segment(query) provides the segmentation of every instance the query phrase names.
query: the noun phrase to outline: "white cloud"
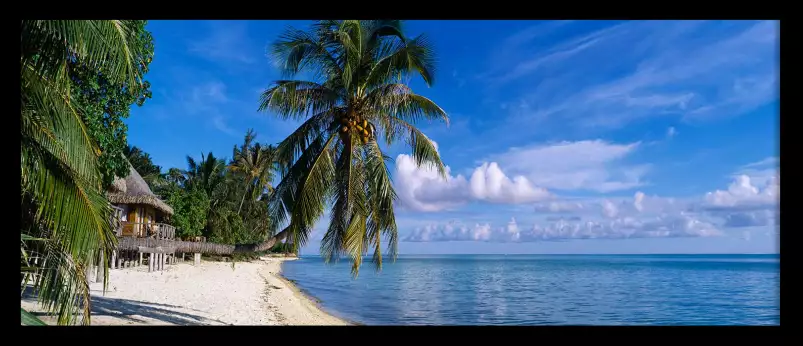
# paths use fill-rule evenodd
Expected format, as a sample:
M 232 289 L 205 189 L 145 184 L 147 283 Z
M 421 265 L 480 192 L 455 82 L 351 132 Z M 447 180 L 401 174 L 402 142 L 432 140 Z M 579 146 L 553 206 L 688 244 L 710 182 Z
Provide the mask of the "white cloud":
M 516 176 L 511 179 L 506 176 L 495 162 L 489 163 L 484 163 L 473 172 L 470 181 L 470 189 L 472 197 L 479 200 L 485 200 L 496 203 L 509 203 L 514 204 L 531 202 L 543 199 L 551 196 L 545 189 L 536 187 L 526 178 L 522 176 Z
M 774 177 L 768 180 L 763 188 L 759 188 L 753 185 L 749 176 L 745 175 L 738 175 L 726 191 L 718 190 L 705 194 L 705 207 L 712 209 L 726 210 L 727 209 L 746 209 L 774 207 L 779 203 L 780 185 L 780 177 Z
M 444 224 L 435 223 L 416 228 L 405 237 L 404 241 L 419 242 L 460 241 L 520 242 L 590 239 L 662 238 L 671 237 L 706 237 L 723 235 L 725 229 L 744 229 L 750 227 L 777 226 L 780 217 L 778 208 L 780 184 L 778 177 L 771 179 L 762 187 L 755 187 L 747 176 L 738 176 L 726 190 L 719 190 L 694 198 L 682 199 L 668 198 L 637 192 L 630 198 L 578 199 L 544 201 L 533 205 L 537 214 L 562 214 L 558 218 L 548 217 L 528 227 L 523 227 L 514 219 L 502 226 L 494 226 L 489 223 L 476 223 L 471 226 L 454 221 Z M 749 240 L 750 234 L 741 237 Z M 775 163 L 774 159 L 764 161 L 771 163 Z M 581 215 L 591 217 L 586 220 Z
M 212 120 L 212 125 L 219 130 L 227 134 L 234 136 L 238 136 L 242 135 L 242 133 L 233 129 L 226 123 L 225 119 L 221 116 L 215 116 Z
M 612 218 L 621 217 L 624 215 L 651 215 L 674 214 L 686 211 L 689 207 L 689 201 L 680 201 L 674 198 L 661 197 L 652 195 L 647 195 L 641 191 L 637 191 L 632 198 L 608 198 L 600 199 L 594 198 L 572 199 L 561 199 L 545 202 L 535 204 L 534 209 L 535 213 L 540 214 L 560 214 L 583 215 L 591 216 L 600 215 L 606 218 Z
M 671 138 L 675 137 L 678 133 L 675 127 L 670 127 L 667 129 L 666 136 L 667 138 Z
M 548 189 L 571 190 L 587 190 L 603 192 L 631 189 L 645 184 L 641 179 L 648 171 L 649 165 L 628 165 L 622 163 L 623 159 L 635 151 L 641 143 L 619 144 L 610 143 L 600 140 L 587 140 L 574 142 L 563 142 L 547 145 L 541 145 L 519 148 L 513 148 L 504 153 L 491 156 L 488 160 L 496 162 L 507 171 L 525 176 L 534 184 Z
M 764 185 L 775 177 L 779 176 L 779 164 L 780 162 L 778 157 L 768 157 L 759 161 L 752 163 L 743 166 L 734 173 L 733 178 L 743 175 L 750 177 L 751 182 L 755 185 Z
M 534 204 L 535 213 L 574 213 L 583 211 L 586 207 L 583 202 L 575 201 L 562 201 L 558 201 L 542 202 Z
M 243 21 L 215 21 L 210 23 L 210 30 L 204 38 L 189 43 L 189 51 L 207 59 L 218 62 L 236 62 L 249 64 L 255 62 L 255 58 L 261 55 L 257 52 L 251 51 L 252 47 L 252 43 L 248 35 L 248 29 L 247 22 Z
M 634 195 L 634 200 L 633 204 L 634 208 L 640 212 L 643 211 L 643 204 L 645 195 L 643 192 L 639 191 Z
M 576 239 L 616 239 L 639 238 L 696 237 L 719 236 L 723 234 L 713 225 L 686 214 L 641 219 L 627 217 L 597 222 L 592 221 L 578 222 L 560 220 L 542 225 L 538 224 L 527 228 L 521 228 L 513 218 L 506 226 L 495 228 L 488 224 L 476 224 L 472 226 L 467 226 L 455 221 L 444 224 L 434 224 L 416 228 L 402 241 L 415 242 L 473 241 L 508 242 L 521 242 L 550 241 Z
M 602 201 L 602 212 L 605 217 L 609 218 L 613 218 L 617 216 L 618 214 L 618 210 L 617 206 L 607 199 Z
M 430 166 L 419 167 L 411 156 L 402 154 L 396 158 L 396 171 L 394 175 L 395 187 L 403 207 L 418 211 L 437 211 L 450 208 L 471 201 L 483 201 L 492 203 L 509 204 L 527 203 L 545 199 L 551 196 L 545 189 L 535 186 L 523 176 L 515 176 L 511 179 L 502 171 L 496 163 L 486 163 L 476 168 L 468 180 L 463 175 L 452 176 L 447 166 L 447 178 L 441 177 L 435 168 Z

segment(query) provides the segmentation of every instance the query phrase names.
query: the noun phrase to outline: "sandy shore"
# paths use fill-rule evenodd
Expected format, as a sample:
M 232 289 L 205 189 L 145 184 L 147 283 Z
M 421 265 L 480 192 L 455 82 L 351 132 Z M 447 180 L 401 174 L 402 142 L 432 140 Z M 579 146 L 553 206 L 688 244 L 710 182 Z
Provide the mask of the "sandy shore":
M 303 294 L 291 283 L 281 276 L 281 262 L 293 259 L 273 258 L 264 258 L 259 261 L 236 263 L 232 269 L 232 263 L 212 262 L 203 262 L 198 266 L 184 263 L 166 266 L 165 271 L 148 273 L 146 267 L 131 268 L 110 271 L 108 291 L 103 295 L 101 282 L 90 284 L 92 299 L 92 325 L 346 325 L 350 323 L 322 311 L 315 302 Z M 21 300 L 22 307 L 30 311 L 40 311 L 34 299 L 27 297 Z M 51 323 L 53 319 L 45 317 L 46 322 Z

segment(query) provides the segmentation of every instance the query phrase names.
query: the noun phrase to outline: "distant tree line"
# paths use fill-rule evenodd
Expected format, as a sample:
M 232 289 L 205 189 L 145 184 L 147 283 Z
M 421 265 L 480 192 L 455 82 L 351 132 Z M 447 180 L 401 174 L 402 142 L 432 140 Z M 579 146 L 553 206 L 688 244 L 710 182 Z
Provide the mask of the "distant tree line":
M 124 151 L 129 161 L 137 171 L 150 186 L 153 192 L 158 195 L 174 209 L 170 222 L 178 228 L 177 235 L 184 240 L 200 236 L 206 237 L 207 241 L 223 244 L 244 244 L 264 241 L 269 234 L 270 227 L 266 202 L 272 190 L 271 182 L 277 169 L 275 146 L 255 142 L 257 135 L 252 129 L 246 133 L 242 144 L 233 148 L 231 159 L 219 158 L 212 153 L 204 154 L 198 159 L 187 155 L 187 167 L 183 169 L 174 167 L 163 172 L 161 167 L 154 164 L 149 154 L 136 147 L 127 147 Z

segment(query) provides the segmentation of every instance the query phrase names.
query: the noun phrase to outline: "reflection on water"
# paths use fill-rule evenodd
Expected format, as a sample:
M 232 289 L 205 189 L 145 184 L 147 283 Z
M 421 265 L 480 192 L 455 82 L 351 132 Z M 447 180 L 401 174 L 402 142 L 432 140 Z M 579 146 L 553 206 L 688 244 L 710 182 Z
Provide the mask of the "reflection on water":
M 359 279 L 353 280 L 349 274 L 349 264 L 324 265 L 318 257 L 308 257 L 283 264 L 285 276 L 298 282 L 299 286 L 321 300 L 324 307 L 337 315 L 362 323 L 373 325 L 425 324 L 448 325 L 532 325 L 555 324 L 614 325 L 620 324 L 655 325 L 700 325 L 779 324 L 779 261 L 777 256 L 755 255 L 565 256 L 403 256 L 394 264 L 386 264 L 381 273 L 375 273 L 370 265 L 362 267 Z

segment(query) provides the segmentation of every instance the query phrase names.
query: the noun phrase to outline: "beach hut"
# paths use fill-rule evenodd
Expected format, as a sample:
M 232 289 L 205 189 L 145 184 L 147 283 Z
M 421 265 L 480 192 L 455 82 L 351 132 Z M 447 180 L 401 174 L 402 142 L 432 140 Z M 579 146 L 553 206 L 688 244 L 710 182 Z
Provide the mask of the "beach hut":
M 108 201 L 115 207 L 117 226 L 117 235 L 123 237 L 151 237 L 159 239 L 173 239 L 175 235 L 175 228 L 163 222 L 173 214 L 173 209 L 152 192 L 148 185 L 136 170 L 130 164 L 128 177 L 115 179 L 107 194 Z

